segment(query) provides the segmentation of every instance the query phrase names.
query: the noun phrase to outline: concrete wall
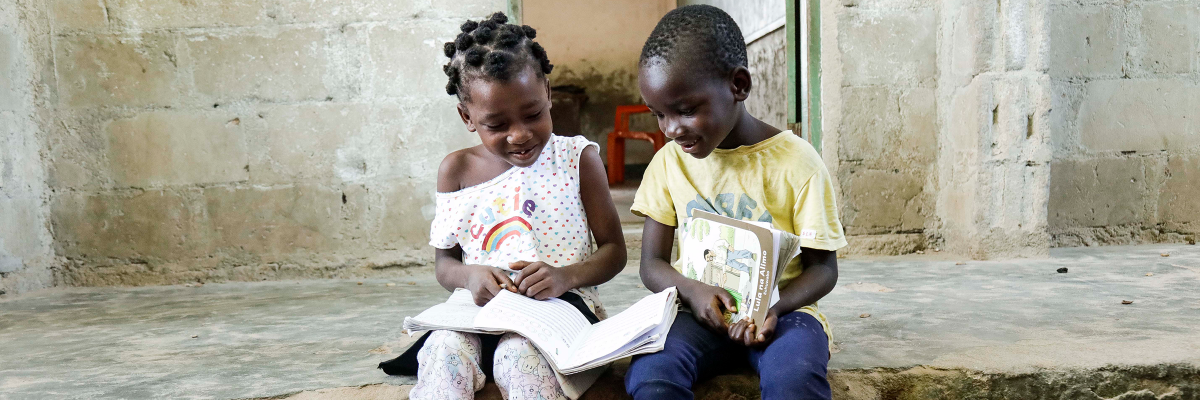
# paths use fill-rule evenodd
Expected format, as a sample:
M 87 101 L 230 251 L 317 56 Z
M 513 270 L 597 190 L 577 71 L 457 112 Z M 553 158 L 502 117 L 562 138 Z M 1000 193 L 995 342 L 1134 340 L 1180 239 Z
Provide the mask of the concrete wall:
M 539 30 L 537 41 L 544 46 L 555 68 L 550 77 L 552 85 L 576 85 L 584 88 L 589 99 L 583 108 L 580 117 L 582 134 L 601 145 L 602 156 L 606 155 L 607 134 L 613 129 L 614 112 L 617 105 L 643 104 L 637 85 L 637 65 L 643 44 L 661 17 L 675 7 L 675 0 L 617 0 L 609 1 L 575 0 L 522 0 L 523 22 Z M 653 147 L 647 142 L 627 141 L 626 164 L 646 164 L 653 155 Z M 647 116 L 635 119 L 633 129 L 658 130 L 654 118 Z
M 1055 246 L 1068 246 L 1193 241 L 1200 232 L 1200 123 L 1196 114 L 1200 107 L 1200 1 L 1098 1 L 1094 2 L 1054 1 L 1050 7 L 1053 52 L 1050 60 L 1053 101 L 1053 161 L 1049 215 L 1050 232 Z
M 48 209 L 48 193 L 43 162 L 44 131 L 47 115 L 41 105 L 48 101 L 46 87 L 53 84 L 53 74 L 44 69 L 50 60 L 47 19 L 38 6 L 25 1 L 7 1 L 0 4 L 0 295 L 20 293 L 50 286 L 54 283 L 53 270 L 58 264 L 53 252 L 51 235 L 47 221 Z
M 786 5 L 783 1 L 769 0 L 679 0 L 678 5 L 706 4 L 720 8 L 728 13 L 737 23 L 747 41 L 748 64 L 754 84 L 750 96 L 745 103 L 749 112 L 761 120 L 781 129 L 787 129 L 787 38 L 783 23 L 786 19 Z
M 455 100 L 444 92 L 442 43 L 452 39 L 463 21 L 506 9 L 506 2 L 491 0 L 436 1 L 348 0 L 287 1 L 47 0 L 58 81 L 49 88 L 57 92 L 46 154 L 56 252 L 68 260 L 60 275 L 70 285 L 165 284 L 201 280 L 252 280 L 303 277 L 336 277 L 400 274 L 403 266 L 427 263 L 433 255 L 426 245 L 438 162 L 447 152 L 477 143 L 477 137 L 464 129 L 454 110 Z
M 926 248 L 936 226 L 934 213 L 939 137 L 937 86 L 938 3 L 918 1 L 845 0 L 821 2 L 823 154 L 839 188 L 841 217 L 851 246 L 842 252 L 849 254 L 902 254 Z

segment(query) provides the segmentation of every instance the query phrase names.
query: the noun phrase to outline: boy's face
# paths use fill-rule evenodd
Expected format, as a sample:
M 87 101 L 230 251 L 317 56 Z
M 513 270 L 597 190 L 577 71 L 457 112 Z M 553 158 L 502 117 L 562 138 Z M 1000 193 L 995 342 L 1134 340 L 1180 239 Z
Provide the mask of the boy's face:
M 485 149 L 513 166 L 524 167 L 532 165 L 537 159 L 552 133 L 552 123 L 550 115 L 551 104 L 547 79 L 542 78 L 533 68 L 527 68 L 506 82 L 482 78 L 472 79 L 466 87 L 470 101 L 461 102 L 458 106 L 459 114 L 470 131 L 477 132 Z
M 651 60 L 639 70 L 639 89 L 646 104 L 657 118 L 660 130 L 682 147 L 685 152 L 696 158 L 705 158 L 724 142 L 741 115 L 738 103 L 745 98 L 738 95 L 739 89 L 731 80 L 689 70 L 682 61 L 668 63 L 661 60 Z

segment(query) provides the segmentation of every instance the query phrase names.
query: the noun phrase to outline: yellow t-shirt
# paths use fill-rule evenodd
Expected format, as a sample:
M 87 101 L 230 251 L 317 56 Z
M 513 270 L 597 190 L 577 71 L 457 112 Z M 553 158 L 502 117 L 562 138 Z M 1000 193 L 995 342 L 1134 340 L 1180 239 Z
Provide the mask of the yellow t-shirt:
M 847 245 L 838 215 L 831 177 L 820 156 L 811 145 L 787 130 L 761 142 L 732 149 L 717 149 L 705 159 L 697 159 L 686 153 L 675 142 L 669 143 L 654 156 L 645 173 L 631 210 L 636 215 L 650 218 L 665 225 L 678 226 L 679 215 L 688 219 L 695 208 L 742 220 L 769 222 L 777 229 L 801 236 L 801 247 L 834 251 Z M 780 278 L 780 288 L 802 273 L 798 257 L 786 266 Z M 827 320 L 814 303 L 797 310 L 814 316 L 820 321 L 832 344 L 832 335 Z

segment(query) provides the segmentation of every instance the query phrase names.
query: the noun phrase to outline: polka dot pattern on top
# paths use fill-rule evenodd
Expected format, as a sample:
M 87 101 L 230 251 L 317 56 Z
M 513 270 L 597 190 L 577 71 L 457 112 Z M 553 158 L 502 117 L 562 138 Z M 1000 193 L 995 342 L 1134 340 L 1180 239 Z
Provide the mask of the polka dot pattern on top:
M 436 216 L 431 226 L 430 245 L 442 249 L 449 249 L 457 245 L 463 249 L 463 263 L 493 266 L 507 270 L 509 263 L 519 261 L 541 261 L 553 266 L 560 267 L 578 263 L 590 255 L 592 243 L 580 192 L 579 172 L 580 156 L 585 148 L 598 145 L 582 137 L 564 137 L 553 135 L 536 162 L 528 167 L 513 167 L 490 181 L 454 192 L 436 193 Z M 594 287 L 577 291 L 598 315 L 602 317 L 596 292 Z

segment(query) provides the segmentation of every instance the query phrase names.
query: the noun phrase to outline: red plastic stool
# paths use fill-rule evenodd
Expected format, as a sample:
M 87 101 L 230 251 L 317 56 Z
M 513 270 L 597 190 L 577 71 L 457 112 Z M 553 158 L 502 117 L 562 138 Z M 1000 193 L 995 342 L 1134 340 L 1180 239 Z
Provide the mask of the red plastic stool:
M 623 105 L 616 108 L 614 130 L 608 134 L 608 145 L 607 150 L 608 168 L 607 173 L 610 186 L 624 182 L 625 139 L 645 140 L 652 143 L 656 152 L 666 144 L 666 138 L 662 131 L 649 132 L 633 131 L 629 130 L 629 115 L 651 112 L 646 105 Z

